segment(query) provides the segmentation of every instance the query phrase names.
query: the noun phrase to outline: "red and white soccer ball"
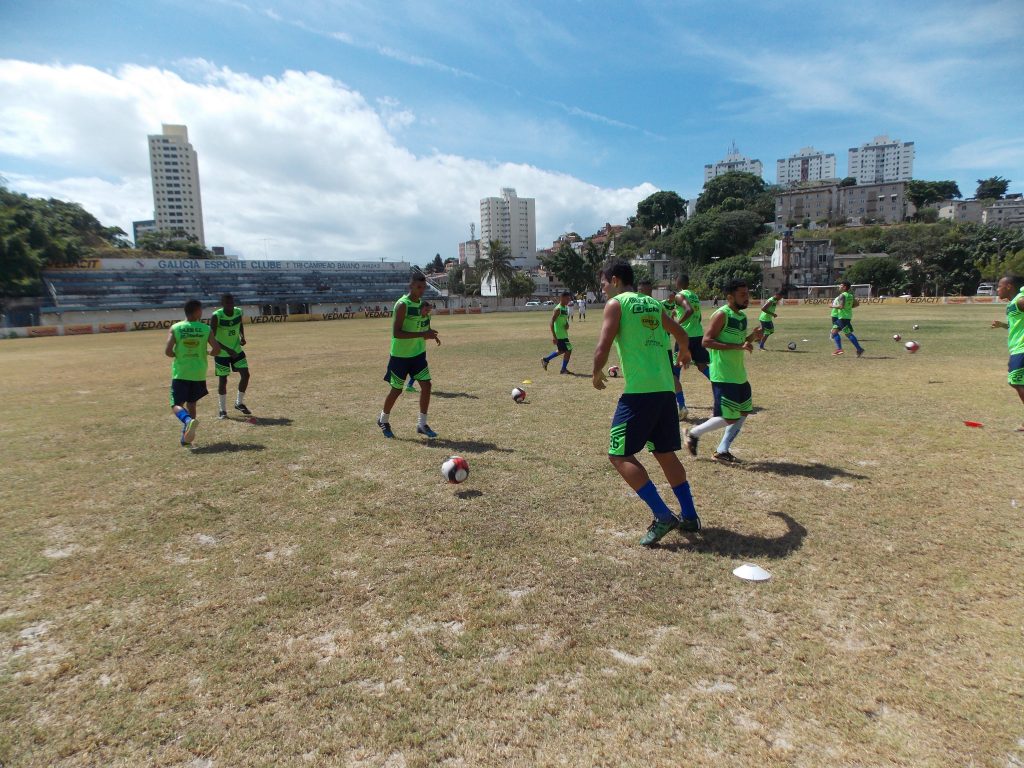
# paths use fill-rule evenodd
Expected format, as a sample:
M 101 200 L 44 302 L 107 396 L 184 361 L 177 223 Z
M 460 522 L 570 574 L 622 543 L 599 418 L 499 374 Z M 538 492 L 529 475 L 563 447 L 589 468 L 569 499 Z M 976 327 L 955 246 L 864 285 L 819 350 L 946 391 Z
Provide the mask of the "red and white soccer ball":
M 621 372 L 619 366 L 612 365 L 608 369 L 608 373 L 609 377 L 614 378 L 618 378 Z
M 526 390 L 519 386 L 513 388 L 511 392 L 511 396 L 514 402 L 519 403 L 523 403 L 525 400 L 527 395 Z
M 897 334 L 892 335 L 894 336 L 892 337 L 894 341 L 899 342 L 901 339 L 901 335 L 897 333 Z
M 908 352 L 913 353 L 917 352 L 920 347 L 918 343 L 914 341 L 908 341 L 904 345 Z
M 467 461 L 463 458 L 459 456 L 451 456 L 444 461 L 441 468 L 441 474 L 450 484 L 459 484 L 463 482 L 468 478 L 469 472 L 469 466 Z

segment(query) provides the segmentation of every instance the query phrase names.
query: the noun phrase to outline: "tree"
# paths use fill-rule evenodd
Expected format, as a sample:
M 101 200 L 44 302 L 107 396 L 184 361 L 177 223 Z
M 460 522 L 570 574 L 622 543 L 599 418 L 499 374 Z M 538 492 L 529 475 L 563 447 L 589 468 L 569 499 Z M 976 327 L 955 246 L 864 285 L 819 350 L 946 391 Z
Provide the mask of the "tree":
M 762 270 L 760 266 L 751 260 L 749 256 L 744 254 L 720 260 L 698 269 L 695 274 L 696 278 L 716 293 L 723 293 L 725 284 L 734 279 L 741 279 L 746 281 L 752 295 L 761 288 Z
M 755 174 L 743 172 L 729 172 L 707 182 L 696 204 L 696 213 L 706 213 L 715 209 L 726 210 L 755 210 L 761 217 L 762 222 L 773 221 L 775 213 L 774 196 L 767 188 L 763 179 Z
M 976 199 L 1001 199 L 1006 193 L 1011 181 L 999 176 L 995 176 L 987 179 L 979 179 L 975 195 Z
M 856 178 L 847 176 L 841 180 L 839 186 L 844 187 L 856 186 L 857 183 Z
M 198 237 L 183 230 L 159 230 L 145 233 L 139 239 L 137 246 L 142 250 L 153 253 L 164 251 L 185 253 L 193 258 L 199 259 L 210 258 L 213 253 L 199 244 Z
M 682 199 L 675 191 L 659 191 L 647 197 L 638 204 L 636 219 L 639 226 L 647 230 L 658 228 L 664 229 L 670 227 L 686 215 L 687 200 Z
M 583 250 L 583 257 L 585 272 L 589 279 L 586 288 L 597 294 L 600 289 L 600 283 L 599 270 L 607 260 L 611 243 L 611 239 L 606 239 L 600 246 L 596 245 L 593 240 L 587 240 Z M 573 291 L 577 293 L 581 291 Z
M 505 285 L 504 290 L 505 295 L 512 298 L 514 307 L 516 298 L 530 297 L 536 289 L 536 284 L 532 277 L 522 271 L 517 271 Z
M 441 258 L 439 253 L 434 255 L 435 257 L 430 265 L 432 273 L 439 273 L 444 271 L 445 267 L 445 262 Z
M 897 259 L 890 257 L 868 257 L 853 263 L 845 272 L 842 278 L 853 283 L 870 283 L 876 292 L 897 294 L 902 292 L 906 284 L 907 276 Z
M 510 250 L 500 240 L 490 240 L 488 246 L 488 252 L 476 260 L 476 272 L 481 284 L 488 282 L 493 282 L 500 302 L 503 286 L 509 283 L 515 271 L 513 266 Z
M 924 208 L 935 202 L 962 197 L 956 182 L 951 180 L 935 181 L 910 180 L 906 185 L 905 198 L 918 209 Z
M 760 215 L 756 211 L 741 210 L 737 211 L 714 211 L 697 214 L 674 232 L 666 250 L 671 257 L 683 263 L 686 268 L 692 269 L 716 259 L 722 259 L 745 253 L 760 237 L 764 228 Z
M 563 242 L 555 253 L 548 257 L 541 260 L 545 267 L 551 271 L 566 287 L 571 292 L 575 294 L 585 291 L 592 283 L 594 276 L 588 272 L 587 263 L 583 256 L 573 249 L 568 242 Z

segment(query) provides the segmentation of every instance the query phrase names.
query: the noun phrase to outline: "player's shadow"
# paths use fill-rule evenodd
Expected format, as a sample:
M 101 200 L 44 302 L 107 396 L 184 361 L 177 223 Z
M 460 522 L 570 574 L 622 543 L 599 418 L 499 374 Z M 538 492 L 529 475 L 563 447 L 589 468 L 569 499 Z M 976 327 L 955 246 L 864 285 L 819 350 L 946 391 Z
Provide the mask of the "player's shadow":
M 444 399 L 453 399 L 457 398 L 474 399 L 479 399 L 479 396 L 464 392 L 445 392 L 434 390 L 432 392 L 432 396 Z
M 472 499 L 481 497 L 484 494 L 481 491 L 473 489 L 474 490 L 468 490 L 458 491 L 455 495 L 460 499 Z
M 773 349 L 768 351 L 777 353 L 794 354 L 806 354 L 811 353 L 807 350 L 803 350 Z
M 839 477 L 851 479 L 867 479 L 867 476 L 849 472 L 845 470 L 816 462 L 811 464 L 800 464 L 792 462 L 768 461 L 757 461 L 750 463 L 735 465 L 739 468 L 754 472 L 766 472 L 784 476 L 791 476 L 795 475 L 817 480 L 829 480 Z
M 723 528 L 711 527 L 702 528 L 700 534 L 686 534 L 686 540 L 673 539 L 669 544 L 662 542 L 661 547 L 672 551 L 682 551 L 713 554 L 733 558 L 756 558 L 779 559 L 784 558 L 801 548 L 808 530 L 788 514 L 777 512 L 768 513 L 782 520 L 787 526 L 787 532 L 777 537 L 743 534 Z
M 199 446 L 192 448 L 191 453 L 196 454 L 209 454 L 234 453 L 256 451 L 261 451 L 265 450 L 265 446 L 260 444 L 246 443 L 218 442 L 203 446 Z
M 440 438 L 439 438 L 422 443 L 431 447 L 442 447 L 446 449 L 458 452 L 473 453 L 485 453 L 489 452 L 514 453 L 513 449 L 501 447 L 495 444 L 490 442 L 470 440 L 451 440 Z
M 863 357 L 866 359 L 882 360 L 886 360 L 897 359 L 893 356 L 879 355 L 873 355 L 867 354 Z
M 259 426 L 291 426 L 293 423 L 293 419 L 286 417 L 257 417 L 254 425 Z

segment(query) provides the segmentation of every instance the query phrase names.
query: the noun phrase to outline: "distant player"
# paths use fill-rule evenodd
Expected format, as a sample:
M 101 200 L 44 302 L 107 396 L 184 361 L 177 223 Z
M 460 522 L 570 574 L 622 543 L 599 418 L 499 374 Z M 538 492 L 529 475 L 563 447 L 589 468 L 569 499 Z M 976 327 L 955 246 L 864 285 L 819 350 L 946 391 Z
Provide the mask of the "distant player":
M 421 305 L 421 312 L 423 319 L 425 330 L 430 330 L 430 316 L 433 306 L 431 302 L 427 301 L 423 301 Z M 411 392 L 415 392 L 416 390 L 414 385 L 415 377 L 410 373 L 405 391 Z M 436 346 L 441 344 L 440 338 L 435 338 Z
M 690 532 L 699 531 L 702 523 L 695 509 L 686 473 L 676 454 L 680 447 L 679 427 L 672 396 L 673 386 L 666 357 L 670 350 L 666 341 L 665 328 L 679 342 L 683 363 L 688 361 L 688 340 L 685 333 L 657 300 L 633 291 L 633 268 L 625 261 L 613 261 L 600 272 L 601 286 L 607 297 L 599 339 L 594 355 L 592 379 L 594 388 L 603 390 L 607 379 L 602 371 L 614 342 L 626 383 L 612 421 L 608 453 L 610 461 L 625 481 L 651 509 L 654 519 L 640 543 L 651 547 L 676 528 Z M 680 505 L 680 518 L 676 517 L 662 499 L 647 472 L 635 456 L 649 444 Z
M 730 451 L 731 445 L 741 430 L 747 416 L 752 410 L 752 394 L 743 357 L 744 351 L 753 352 L 752 340 L 760 338 L 760 328 L 747 334 L 747 318 L 744 311 L 749 306 L 749 290 L 744 280 L 734 279 L 725 287 L 726 303 L 712 315 L 710 324 L 703 337 L 703 344 L 710 352 L 710 375 L 714 397 L 714 416 L 686 433 L 686 446 L 691 455 L 697 455 L 698 438 L 714 430 L 725 428 L 725 433 L 713 457 L 717 462 L 734 463 L 739 461 Z
M 665 333 L 665 341 L 668 352 L 667 357 L 669 366 L 672 371 L 679 419 L 684 420 L 688 414 L 685 404 L 685 400 L 680 379 L 681 368 L 674 350 L 675 342 L 666 328 Z M 653 290 L 653 283 L 649 278 L 638 281 L 637 292 L 646 296 L 652 296 Z M 674 316 L 676 306 L 673 298 L 662 302 L 663 309 L 668 312 L 670 317 Z
M 1009 362 L 1008 367 L 1008 384 L 1015 389 L 1020 399 L 1024 404 L 1024 277 L 1009 274 L 1000 280 L 997 287 L 997 296 L 1001 299 L 1009 302 L 1006 309 L 1006 321 L 993 320 L 991 326 L 1008 329 Z M 1024 432 L 1024 422 L 1015 431 Z
M 247 416 L 252 413 L 243 402 L 250 379 L 247 358 L 242 348 L 246 345 L 243 310 L 235 306 L 232 294 L 222 294 L 221 299 L 221 307 L 213 312 L 210 324 L 211 333 L 217 340 L 222 350 L 215 360 L 215 374 L 218 379 L 219 419 L 227 419 L 226 405 L 227 381 L 230 371 L 237 371 L 240 376 L 234 409 Z
M 431 439 L 438 436 L 426 423 L 432 386 L 425 350 L 425 339 L 439 340 L 438 334 L 429 327 L 429 320 L 423 316 L 421 298 L 427 287 L 426 279 L 421 272 L 411 276 L 408 293 L 399 298 L 394 305 L 390 358 L 384 379 L 391 387 L 377 422 L 385 438 L 394 438 L 389 419 L 392 408 L 401 394 L 406 377 L 411 376 L 420 383 L 420 410 L 416 432 Z
M 552 336 L 552 341 L 556 348 L 554 352 L 541 359 L 542 367 L 547 370 L 549 362 L 560 355 L 564 355 L 561 367 L 560 374 L 570 374 L 567 368 L 572 352 L 573 347 L 568 337 L 569 312 L 568 305 L 571 295 L 567 290 L 560 293 L 559 302 L 554 308 L 549 325 Z
M 687 333 L 689 340 L 689 353 L 691 364 L 707 378 L 710 358 L 708 352 L 702 345 L 703 332 L 702 321 L 702 313 L 699 296 L 689 288 L 690 280 L 688 275 L 682 274 L 676 278 L 676 292 L 674 299 L 676 306 L 675 319 Z M 676 396 L 680 420 L 685 420 L 688 415 L 683 389 Z
M 777 315 L 777 306 L 783 295 L 781 290 L 777 290 L 762 304 L 759 319 L 761 335 L 759 346 L 761 350 L 765 350 L 765 344 L 769 336 L 774 333 L 774 320 Z
M 586 317 L 586 305 L 587 303 L 585 295 L 577 299 L 578 320 L 583 321 Z
M 190 300 L 183 306 L 186 320 L 177 322 L 170 328 L 165 347 L 165 355 L 172 358 L 170 397 L 170 405 L 175 416 L 183 424 L 180 440 L 182 447 L 194 441 L 198 424 L 196 407 L 199 400 L 208 394 L 206 379 L 208 370 L 207 345 L 215 356 L 220 350 L 220 345 L 212 335 L 210 327 L 201 321 L 203 304 L 197 300 Z
M 844 333 L 857 350 L 856 354 L 858 358 L 864 354 L 864 350 L 860 345 L 854 333 L 852 323 L 853 310 L 859 306 L 859 302 L 851 291 L 851 283 L 843 281 L 840 285 L 842 291 L 833 301 L 833 326 L 831 330 L 831 335 L 836 347 L 832 355 L 843 355 L 843 351 L 840 333 Z

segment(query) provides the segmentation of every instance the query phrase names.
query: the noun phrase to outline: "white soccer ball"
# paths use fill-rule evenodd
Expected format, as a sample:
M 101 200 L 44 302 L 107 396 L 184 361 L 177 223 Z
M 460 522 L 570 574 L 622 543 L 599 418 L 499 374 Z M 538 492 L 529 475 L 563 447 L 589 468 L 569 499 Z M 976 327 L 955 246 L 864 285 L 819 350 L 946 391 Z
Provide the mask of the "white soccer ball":
M 912 326 L 914 330 L 918 330 L 920 325 L 916 324 Z
M 914 341 L 908 341 L 904 345 L 908 352 L 913 353 L 919 350 L 920 347 L 918 343 Z
M 787 346 L 787 348 L 791 351 L 795 351 L 797 348 L 797 344 L 794 342 L 790 342 Z
M 901 335 L 897 333 L 892 336 L 893 340 L 899 342 L 901 339 Z
M 516 386 L 511 391 L 511 396 L 514 402 L 521 403 L 525 401 L 527 395 L 526 390 L 521 387 Z
M 451 484 L 458 484 L 463 482 L 468 478 L 469 472 L 469 467 L 468 463 L 464 458 L 457 456 L 450 456 L 442 463 L 441 472 L 442 476 Z
M 619 366 L 612 365 L 608 369 L 608 373 L 609 377 L 614 378 L 618 378 L 620 375 L 620 370 Z

